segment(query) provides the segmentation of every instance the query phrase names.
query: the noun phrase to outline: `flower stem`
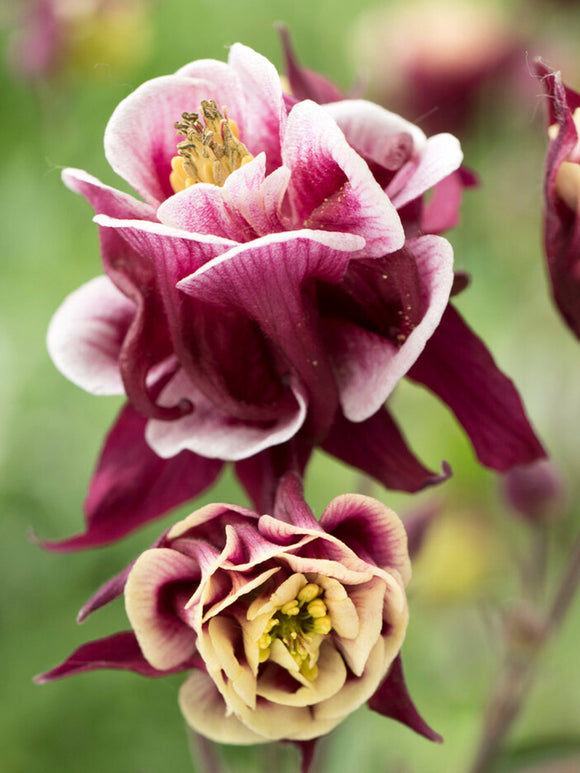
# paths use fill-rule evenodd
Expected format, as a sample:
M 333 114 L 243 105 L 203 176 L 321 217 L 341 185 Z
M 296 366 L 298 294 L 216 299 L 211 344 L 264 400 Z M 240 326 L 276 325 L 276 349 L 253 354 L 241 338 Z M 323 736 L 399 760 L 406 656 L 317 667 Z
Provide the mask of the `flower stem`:
M 223 768 L 214 743 L 190 729 L 188 735 L 191 754 L 196 773 L 225 773 Z
M 580 583 L 580 534 L 576 539 L 552 602 L 539 630 L 522 644 L 522 640 L 508 639 L 508 647 L 503 667 L 486 712 L 482 734 L 473 763 L 469 769 L 469 773 L 489 773 L 514 722 L 523 706 L 533 680 L 540 653 L 546 644 L 558 630 L 569 608 Z

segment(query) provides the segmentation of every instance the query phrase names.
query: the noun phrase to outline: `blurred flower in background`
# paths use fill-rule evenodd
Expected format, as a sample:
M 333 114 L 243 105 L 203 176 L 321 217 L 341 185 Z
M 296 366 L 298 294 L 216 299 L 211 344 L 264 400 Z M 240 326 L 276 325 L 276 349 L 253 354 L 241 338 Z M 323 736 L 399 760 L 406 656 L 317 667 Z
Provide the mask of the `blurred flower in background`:
M 125 72 L 140 64 L 149 54 L 152 36 L 152 28 L 149 16 L 150 0 L 27 0 L 14 8 L 15 17 L 12 22 L 14 29 L 8 50 L 9 63 L 13 71 L 22 78 L 33 81 L 49 79 L 65 72 L 79 71 L 85 74 L 99 75 L 102 65 L 112 66 L 117 73 Z
M 495 3 L 446 0 L 435 3 L 427 0 L 379 6 L 361 15 L 352 38 L 353 58 L 363 77 L 368 78 L 371 98 L 402 112 L 430 131 L 448 130 L 459 134 L 469 124 L 483 88 L 493 85 L 504 84 L 515 77 L 517 64 L 521 69 L 526 44 L 522 34 L 522 25 L 511 19 L 507 10 Z

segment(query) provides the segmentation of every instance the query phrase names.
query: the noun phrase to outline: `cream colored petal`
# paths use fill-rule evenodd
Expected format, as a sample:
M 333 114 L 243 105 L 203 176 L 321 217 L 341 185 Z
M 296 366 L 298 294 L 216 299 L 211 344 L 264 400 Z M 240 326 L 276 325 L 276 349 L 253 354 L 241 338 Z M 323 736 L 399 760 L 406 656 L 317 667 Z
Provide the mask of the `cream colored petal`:
M 385 661 L 385 651 L 383 639 L 379 639 L 371 651 L 363 674 L 359 677 L 350 678 L 339 692 L 330 698 L 315 705 L 312 710 L 314 719 L 323 721 L 334 720 L 338 723 L 370 698 L 376 690 L 386 675 L 390 661 Z
M 160 609 L 159 594 L 164 585 L 172 581 L 183 580 L 195 575 L 196 565 L 191 559 L 175 551 L 165 548 L 157 548 L 148 550 L 141 554 L 133 566 L 129 574 L 125 588 L 125 605 L 127 614 L 144 656 L 153 667 L 162 670 L 173 668 L 188 658 L 195 650 L 196 634 L 169 609 L 166 613 Z
M 385 597 L 385 603 L 383 611 L 383 618 L 389 625 L 388 635 L 384 637 L 386 651 L 385 655 L 389 664 L 397 655 L 402 645 L 405 635 L 409 617 L 409 614 L 406 596 L 397 578 L 393 578 L 388 585 Z
M 248 518 L 252 521 L 257 521 L 257 515 L 248 509 L 243 507 L 233 505 L 218 503 L 212 503 L 200 508 L 189 515 L 184 519 L 175 524 L 168 532 L 166 536 L 166 540 L 174 540 L 180 537 L 192 529 L 230 511 L 234 512 Z
M 298 593 L 307 583 L 307 581 L 303 574 L 298 573 L 292 575 L 286 579 L 266 601 L 261 598 L 254 601 L 248 609 L 247 616 L 250 620 L 259 615 L 267 612 L 271 614 L 280 607 L 286 603 L 295 599 Z
M 295 572 L 310 573 L 318 573 L 324 576 L 334 577 L 339 581 L 346 584 L 357 584 L 366 582 L 379 571 L 373 567 L 363 570 L 362 567 L 369 566 L 358 560 L 359 569 L 353 569 L 348 567 L 343 563 L 328 559 L 322 559 L 306 558 L 289 554 L 281 556 Z
M 222 668 L 220 659 L 208 632 L 208 626 L 207 625 L 198 638 L 198 650 L 206 666 L 209 675 L 214 682 L 224 701 L 227 715 L 233 714 L 239 715 L 240 711 L 248 708 L 244 700 L 233 687 L 232 683 L 226 675 Z
M 239 713 L 239 718 L 249 729 L 262 736 L 264 740 L 274 741 L 293 737 L 298 734 L 306 732 L 311 724 L 311 711 L 306 707 L 285 706 L 280 704 L 270 702 L 264 699 L 259 699 L 255 711 L 247 709 Z
M 241 632 L 238 622 L 231 618 L 220 616 L 211 619 L 208 626 L 208 635 L 213 646 L 216 657 L 222 669 L 230 681 L 235 692 L 250 708 L 254 708 L 256 700 L 256 680 L 249 665 L 240 663 L 235 655 L 235 646 L 240 636 Z
M 349 587 L 350 599 L 356 608 L 360 629 L 357 637 L 337 638 L 336 645 L 343 655 L 348 666 L 355 675 L 361 676 L 370 653 L 380 636 L 383 623 L 383 605 L 386 591 L 385 582 L 379 578 L 373 578 L 370 582 L 360 586 L 353 586 Z
M 260 662 L 259 659 L 259 651 L 258 642 L 265 630 L 267 624 L 272 616 L 268 612 L 257 617 L 252 620 L 248 620 L 237 617 L 242 629 L 245 654 L 249 666 L 254 676 L 257 675 Z
M 344 638 L 353 639 L 359 635 L 359 619 L 355 605 L 349 596 L 343 585 L 334 578 L 319 575 L 315 581 L 318 584 L 324 589 L 324 595 L 323 600 L 327 607 L 333 628 L 337 635 Z
M 269 660 L 287 670 L 294 676 L 299 671 L 299 667 L 286 646 L 280 639 L 274 639 L 270 648 L 270 655 Z
M 179 693 L 179 703 L 181 711 L 188 725 L 197 732 L 213 741 L 220 743 L 244 745 L 259 743 L 267 740 L 259 734 L 251 730 L 233 715 L 227 715 L 225 702 L 209 675 L 199 670 L 194 670 L 182 686 Z
M 307 685 L 299 687 L 296 691 L 291 692 L 277 683 L 275 669 L 265 669 L 263 675 L 258 680 L 257 693 L 272 702 L 290 706 L 310 706 L 326 699 L 340 691 L 344 684 L 347 676 L 347 671 L 343 659 L 331 643 L 327 640 L 322 643 L 317 665 L 319 670 L 318 676 Z

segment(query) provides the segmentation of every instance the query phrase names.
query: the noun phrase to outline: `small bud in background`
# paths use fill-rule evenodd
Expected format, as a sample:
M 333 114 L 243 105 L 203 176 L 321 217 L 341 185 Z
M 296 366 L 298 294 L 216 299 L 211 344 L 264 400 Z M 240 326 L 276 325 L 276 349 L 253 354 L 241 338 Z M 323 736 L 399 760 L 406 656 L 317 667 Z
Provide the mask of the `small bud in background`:
M 372 10 L 360 17 L 352 44 L 355 63 L 362 75 L 370 77 L 370 92 L 374 100 L 387 105 L 420 122 L 422 128 L 431 131 L 461 131 L 469 122 L 483 87 L 511 72 L 516 62 L 524 63 L 526 46 L 518 27 L 501 8 L 485 3 L 466 3 L 462 0 L 449 0 L 435 4 L 429 0 L 418 0 Z
M 513 509 L 526 520 L 536 523 L 548 521 L 560 514 L 565 500 L 565 486 L 562 476 L 554 464 L 547 460 L 541 460 L 531 464 L 518 466 L 514 468 L 504 476 L 501 488 L 503 496 Z

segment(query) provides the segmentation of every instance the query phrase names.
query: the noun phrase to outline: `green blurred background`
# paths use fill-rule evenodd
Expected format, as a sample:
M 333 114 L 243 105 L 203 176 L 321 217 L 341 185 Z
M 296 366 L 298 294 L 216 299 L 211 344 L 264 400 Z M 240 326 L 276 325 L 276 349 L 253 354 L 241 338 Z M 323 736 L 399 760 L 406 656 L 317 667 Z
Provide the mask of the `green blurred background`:
M 73 620 L 82 603 L 187 507 L 110 548 L 69 556 L 46 554 L 30 540 L 30 531 L 53 540 L 80 531 L 85 491 L 103 436 L 119 407 L 117 399 L 90 397 L 66 381 L 51 364 L 45 349 L 45 332 L 52 314 L 67 293 L 100 272 L 97 232 L 87 204 L 62 186 L 59 171 L 66 166 L 82 167 L 111 185 L 120 185 L 102 155 L 103 130 L 116 104 L 145 79 L 170 72 L 198 57 L 227 58 L 227 45 L 241 40 L 282 66 L 275 20 L 288 23 L 300 61 L 348 88 L 360 67 L 353 42 L 363 10 L 398 5 L 360 0 L 222 2 L 165 0 L 151 5 L 144 19 L 134 18 L 80 48 L 64 70 L 49 79 L 26 82 L 2 65 L 0 210 L 2 215 L 0 282 L 0 489 L 1 525 L 0 598 L 2 694 L 0 705 L 0 762 L 3 771 L 114 771 L 137 773 L 192 770 L 190 754 L 176 699 L 180 676 L 155 681 L 120 672 L 97 672 L 41 687 L 32 685 L 32 676 L 51 667 L 85 641 L 127 627 L 121 602 L 99 612 L 79 629 Z M 444 458 L 452 464 L 455 476 L 439 490 L 444 512 L 417 563 L 416 579 L 410 587 L 411 622 L 404 650 L 408 685 L 425 718 L 446 738 L 444 746 L 430 744 L 404 728 L 363 708 L 332 733 L 325 753 L 329 771 L 446 773 L 465 770 L 478 738 L 482 713 L 501 651 L 498 610 L 518 595 L 514 556 L 529 549 L 528 529 L 509 514 L 497 495 L 497 477 L 477 466 L 470 447 L 446 410 L 422 390 L 402 383 L 392 401 L 393 408 L 413 447 L 435 469 Z M 468 165 L 479 172 L 483 186 L 466 194 L 462 223 L 449 237 L 455 248 L 457 267 L 473 273 L 472 285 L 457 303 L 520 389 L 534 423 L 568 482 L 568 515 L 555 525 L 550 539 L 551 577 L 556 577 L 571 536 L 577 531 L 578 455 L 580 448 L 580 348 L 556 315 L 548 296 L 540 244 L 541 193 L 545 144 L 538 88 L 527 73 L 524 86 L 486 90 L 461 136 Z M 557 641 L 546 649 L 536 686 L 511 739 L 512 758 L 541 756 L 543 747 L 563 748 L 580 742 L 580 692 L 579 687 L 580 606 L 576 602 Z M 560 51 L 568 81 L 580 87 L 580 55 L 573 55 L 580 31 L 580 11 L 539 2 L 510 5 L 512 23 L 530 42 L 521 45 L 521 60 L 543 52 L 558 66 Z M 412 497 L 379 490 L 321 454 L 311 466 L 306 483 L 309 501 L 318 514 L 337 493 L 365 488 L 404 515 L 435 494 Z M 223 750 L 233 773 L 261 769 L 255 750 Z M 226 473 L 216 488 L 200 501 L 245 501 L 231 475 Z M 9 49 L 17 3 L 2 11 L 2 42 Z

